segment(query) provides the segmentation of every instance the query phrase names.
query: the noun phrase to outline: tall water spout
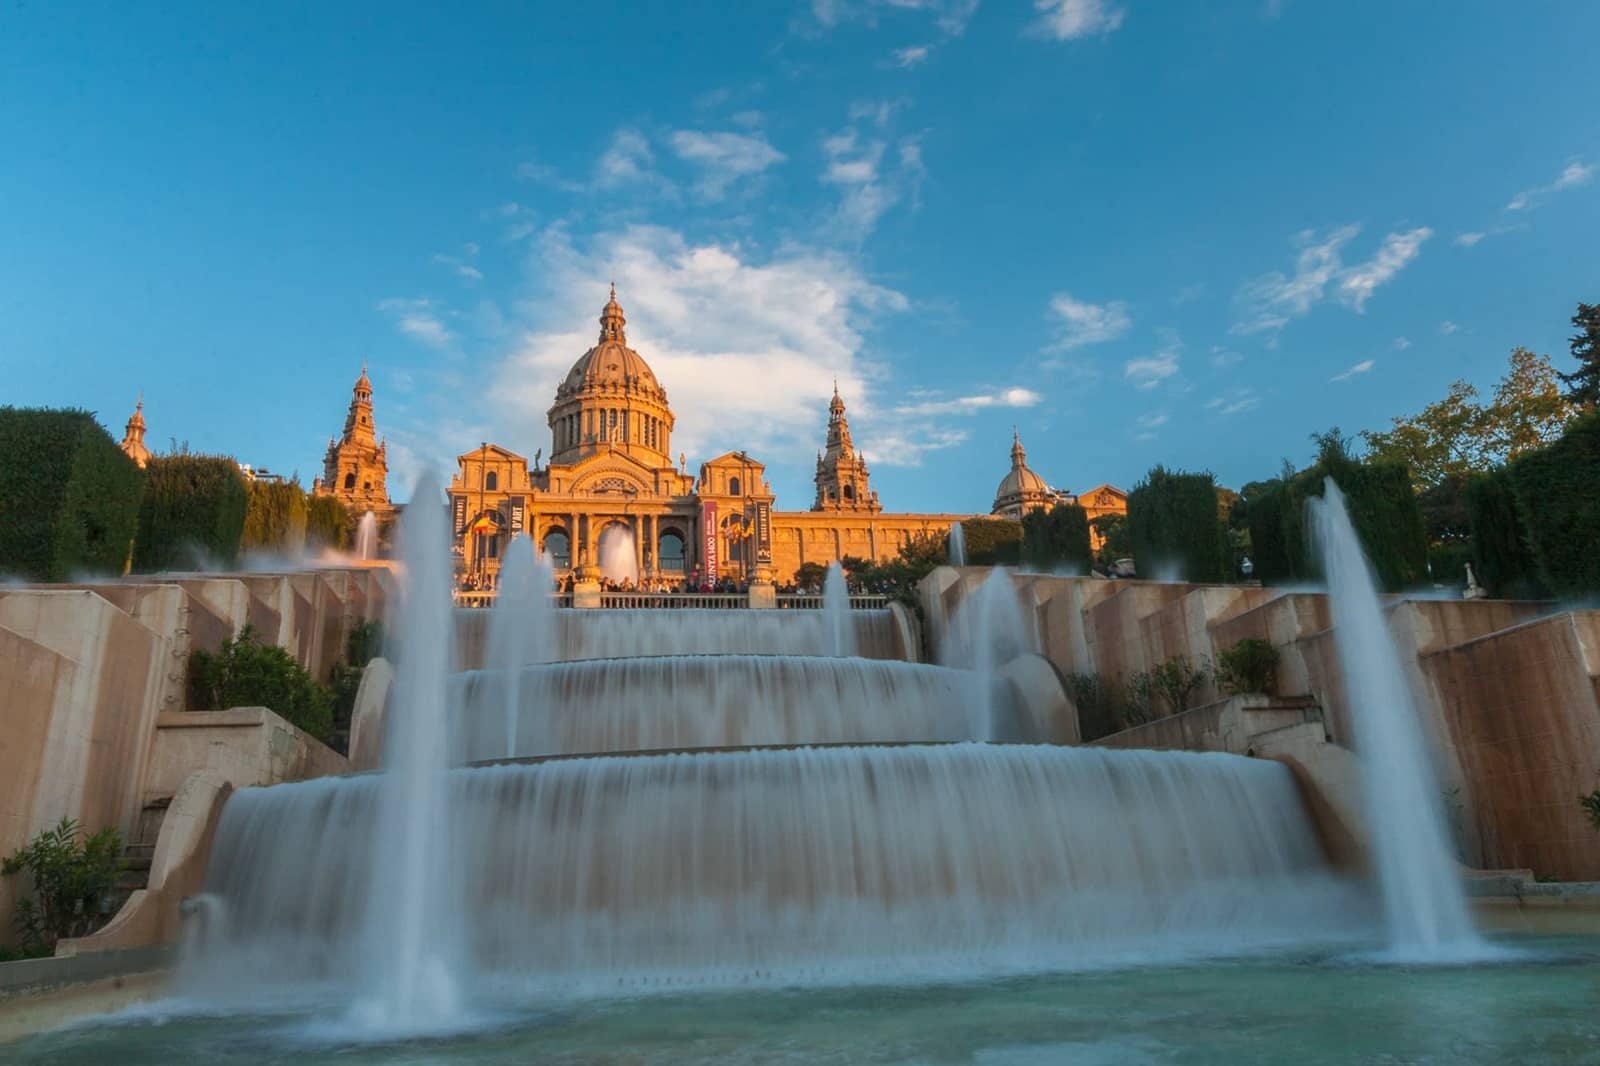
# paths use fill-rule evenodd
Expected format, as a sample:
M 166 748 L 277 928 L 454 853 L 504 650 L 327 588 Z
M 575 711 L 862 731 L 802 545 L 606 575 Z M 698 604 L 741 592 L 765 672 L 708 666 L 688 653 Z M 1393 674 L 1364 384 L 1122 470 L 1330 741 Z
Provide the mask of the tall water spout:
M 962 567 L 966 565 L 966 551 L 963 525 L 958 522 L 951 526 L 948 538 L 947 551 L 949 565 L 953 567 Z
M 377 521 L 374 512 L 367 510 L 358 522 L 356 541 L 356 554 L 359 559 L 366 560 L 375 559 L 377 552 Z
M 385 767 L 376 784 L 375 830 L 365 913 L 364 968 L 355 992 L 351 1022 L 376 1033 L 405 1033 L 452 1025 L 461 1008 L 458 984 L 462 898 L 458 861 L 449 845 L 454 834 L 446 809 L 450 790 L 447 774 L 452 737 L 446 713 L 453 633 L 448 520 L 438 479 L 426 471 L 416 484 L 400 530 L 405 581 L 392 627 L 400 643 L 395 680 L 386 726 Z
M 597 549 L 601 571 L 606 577 L 619 582 L 625 580 L 636 584 L 639 578 L 639 568 L 634 537 L 631 531 L 621 525 L 612 525 L 602 531 Z
M 1343 495 L 1330 477 L 1322 499 L 1309 501 L 1310 516 L 1328 584 L 1335 636 L 1361 764 L 1364 811 L 1383 900 L 1390 954 L 1405 961 L 1448 961 L 1484 950 L 1471 922 L 1457 870 L 1448 847 L 1440 793 L 1421 722 L 1381 606 L 1373 574 L 1351 522 Z
M 848 584 L 841 565 L 837 560 L 829 564 L 824 583 L 823 598 L 823 609 L 827 631 L 830 635 L 833 655 L 839 657 L 855 656 L 856 652 Z
M 491 670 L 504 672 L 508 679 L 503 691 L 505 734 L 504 756 L 509 758 L 518 755 L 518 724 L 523 711 L 522 685 L 523 667 L 551 661 L 553 637 L 549 594 L 553 585 L 553 572 L 548 561 L 537 555 L 532 540 L 519 533 L 508 545 L 499 574 L 499 590 L 489 623 L 488 644 L 485 666 Z
M 952 618 L 939 653 L 943 664 L 972 670 L 977 677 L 979 686 L 973 697 L 974 736 L 986 739 L 992 737 L 994 726 L 1001 709 L 995 702 L 993 681 L 1001 668 L 1021 654 L 1037 651 L 1038 643 L 1031 625 L 1022 608 L 1009 570 L 995 566 L 981 584 L 961 601 Z

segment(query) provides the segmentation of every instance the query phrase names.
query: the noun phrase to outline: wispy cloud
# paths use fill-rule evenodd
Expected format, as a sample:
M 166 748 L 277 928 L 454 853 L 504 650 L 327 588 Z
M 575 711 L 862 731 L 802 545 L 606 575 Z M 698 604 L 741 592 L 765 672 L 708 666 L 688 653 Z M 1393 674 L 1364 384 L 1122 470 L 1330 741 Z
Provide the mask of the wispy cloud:
M 646 137 L 636 129 L 622 128 L 614 133 L 610 142 L 596 163 L 595 182 L 600 188 L 611 188 L 636 183 L 655 183 L 661 180 L 653 170 L 654 154 Z
M 758 133 L 712 132 L 679 129 L 670 135 L 669 142 L 676 155 L 697 168 L 700 174 L 695 186 L 696 190 L 709 199 L 720 199 L 730 185 L 744 178 L 756 175 L 787 158 Z
M 1051 346 L 1052 350 L 1065 351 L 1092 344 L 1114 340 L 1127 332 L 1131 325 L 1126 302 L 1120 301 L 1098 304 L 1078 299 L 1066 292 L 1060 292 L 1051 297 L 1049 309 L 1056 321 L 1057 338 Z
M 504 239 L 508 241 L 519 241 L 527 237 L 537 229 L 537 213 L 532 209 L 514 200 L 502 204 L 484 213 L 486 219 L 498 222 L 505 226 Z
M 910 46 L 893 50 L 892 57 L 894 65 L 903 69 L 908 69 L 916 66 L 926 61 L 931 53 L 931 47 L 924 45 Z
M 1138 426 L 1143 429 L 1154 429 L 1166 424 L 1169 420 L 1169 415 L 1165 413 L 1153 413 L 1137 417 L 1136 421 Z
M 1453 334 L 1458 331 L 1460 327 L 1452 321 L 1445 320 L 1440 323 L 1439 330 L 1440 333 L 1447 336 Z
M 1460 247 L 1470 248 L 1476 246 L 1488 234 L 1480 231 L 1468 231 L 1457 235 L 1453 240 L 1453 244 Z
M 1221 368 L 1231 367 L 1243 362 L 1244 356 L 1239 352 L 1220 346 L 1213 346 L 1211 350 L 1210 362 L 1214 367 Z
M 1370 372 L 1374 368 L 1376 360 L 1366 359 L 1353 365 L 1344 371 L 1330 378 L 1329 382 L 1340 382 L 1349 380 L 1356 376 Z
M 1127 361 L 1124 365 L 1124 378 L 1141 390 L 1152 390 L 1179 372 L 1182 343 L 1175 331 L 1166 330 L 1162 346 L 1152 355 Z
M 1233 389 L 1215 397 L 1205 403 L 1205 408 L 1225 417 L 1236 415 L 1253 410 L 1260 405 L 1260 398 L 1252 388 Z
M 391 298 L 379 302 L 378 309 L 392 316 L 402 333 L 432 347 L 445 348 L 453 345 L 455 338 L 440 316 L 433 301 L 425 298 L 419 299 Z
M 1515 195 L 1506 205 L 1506 210 L 1517 211 L 1532 209 L 1554 193 L 1567 189 L 1587 184 L 1593 179 L 1596 169 L 1596 165 L 1579 162 L 1572 162 L 1565 167 L 1555 180 L 1545 185 L 1522 191 Z
M 479 250 L 478 245 L 474 243 L 464 244 L 461 255 L 436 254 L 432 257 L 435 263 L 448 267 L 458 276 L 469 281 L 481 281 L 484 275 L 470 260 L 475 259 Z
M 974 414 L 980 411 L 995 408 L 1022 408 L 1031 407 L 1041 403 L 1044 398 L 1041 393 L 1022 387 L 1014 387 L 994 392 L 981 393 L 942 400 L 931 399 L 897 405 L 892 410 L 894 415 L 906 417 L 921 417 L 943 415 Z
M 860 239 L 870 232 L 882 216 L 901 199 L 901 182 L 892 179 L 883 171 L 883 161 L 888 142 L 885 138 L 861 135 L 856 127 L 847 128 L 823 139 L 822 147 L 826 162 L 821 177 L 822 182 L 841 190 L 841 199 L 836 213 L 835 226 L 843 237 Z M 901 155 L 901 170 L 913 180 L 920 180 L 922 169 L 920 149 L 914 149 L 910 156 Z
M 1291 320 L 1304 315 L 1325 298 L 1331 284 L 1340 302 L 1360 313 L 1375 290 L 1392 279 L 1420 253 L 1421 246 L 1434 232 L 1425 226 L 1386 235 L 1372 259 L 1347 267 L 1343 263 L 1343 248 L 1360 233 L 1358 225 L 1345 225 L 1320 236 L 1314 231 L 1303 231 L 1294 238 L 1299 248 L 1293 275 L 1273 271 L 1243 284 L 1235 300 L 1243 312 L 1231 331 L 1241 335 L 1278 331 Z
M 1404 351 L 1413 345 L 1409 338 L 1402 336 L 1394 339 L 1391 346 L 1398 351 Z
M 1107 35 L 1117 30 L 1123 23 L 1125 11 L 1107 0 L 1034 0 L 1034 8 L 1040 14 L 1030 26 L 1033 32 L 1061 42 L 1096 35 Z
M 827 31 L 848 22 L 876 25 L 880 17 L 889 14 L 931 16 L 935 28 L 944 35 L 952 37 L 961 35 L 979 6 L 980 0 L 811 0 L 810 11 L 815 26 Z

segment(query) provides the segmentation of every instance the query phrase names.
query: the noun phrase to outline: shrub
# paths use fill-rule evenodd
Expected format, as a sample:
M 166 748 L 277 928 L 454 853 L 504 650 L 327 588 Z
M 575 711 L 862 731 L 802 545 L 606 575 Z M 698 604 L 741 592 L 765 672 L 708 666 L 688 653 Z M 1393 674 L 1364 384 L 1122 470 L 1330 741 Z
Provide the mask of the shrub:
M 308 515 L 306 495 L 297 482 L 254 481 L 249 485 L 249 501 L 241 542 L 244 549 L 262 550 L 298 558 L 305 548 Z
M 1040 510 L 1027 513 L 1022 520 L 1021 558 L 1031 566 L 1046 570 L 1063 567 L 1078 573 L 1086 573 L 1092 560 L 1087 512 L 1078 504 L 1057 503 L 1047 511 Z
M 307 498 L 306 509 L 305 545 L 309 548 L 323 548 L 335 550 L 343 550 L 349 548 L 353 541 L 354 522 L 348 509 L 336 497 L 313 495 Z
M 63 581 L 82 571 L 119 575 L 125 572 L 137 522 L 145 475 L 89 413 L 81 410 L 55 410 L 0 407 L 0 566 L 0 570 L 42 581 Z
M 1156 715 L 1155 701 L 1158 693 L 1153 674 L 1147 671 L 1139 671 L 1128 676 L 1125 681 L 1125 698 L 1122 702 L 1119 715 L 1120 727 L 1124 729 L 1151 721 Z
M 58 940 L 91 934 L 110 917 L 105 912 L 123 866 L 121 833 L 110 827 L 85 837 L 75 821 L 64 818 L 55 828 L 43 831 L 27 846 L 4 858 L 0 873 L 10 877 L 25 871 L 31 878 L 32 897 L 18 900 L 15 921 L 25 954 L 51 955 Z
M 1128 496 L 1128 525 L 1135 563 L 1140 577 L 1149 578 L 1173 569 L 1177 578 L 1197 582 L 1223 582 L 1228 576 L 1223 527 L 1218 517 L 1217 489 L 1213 475 L 1167 471 L 1163 466 L 1155 466 Z
M 1230 695 L 1251 694 L 1271 694 L 1275 686 L 1275 673 L 1279 657 L 1277 650 L 1267 641 L 1257 638 L 1245 638 L 1218 653 L 1215 669 L 1215 678 L 1218 685 Z
M 1587 818 L 1596 830 L 1600 830 L 1600 789 L 1596 789 L 1586 796 L 1581 796 L 1579 800 L 1580 806 L 1584 811 Z
M 365 668 L 371 660 L 382 653 L 384 634 L 382 622 L 365 620 L 355 626 L 347 639 L 344 660 L 333 667 L 330 682 L 332 705 L 331 743 L 338 750 L 345 752 L 356 699 Z
M 1078 714 L 1080 737 L 1084 743 L 1115 733 L 1118 728 L 1118 712 L 1114 694 L 1097 674 L 1074 673 L 1066 676 L 1064 681 Z
M 1206 682 L 1208 675 L 1205 669 L 1196 667 L 1187 656 L 1180 654 L 1160 664 L 1150 672 L 1151 684 L 1155 692 L 1165 699 L 1171 714 L 1181 714 L 1188 709 L 1190 696 Z
M 1014 565 L 1020 561 L 1021 554 L 1022 528 L 1019 522 L 1003 518 L 972 518 L 961 523 L 965 540 L 968 564 L 974 566 Z
M 1600 411 L 1591 412 L 1574 421 L 1562 437 L 1543 449 L 1522 455 L 1509 465 L 1518 514 L 1542 583 L 1558 596 L 1585 596 L 1600 591 L 1600 553 L 1594 549 L 1600 540 L 1600 492 L 1595 491 L 1600 474 Z
M 133 567 L 142 573 L 206 565 L 231 567 L 237 560 L 248 501 L 248 485 L 234 460 L 228 457 L 184 454 L 151 457 L 147 467 L 148 481 L 139 516 Z
M 1473 558 L 1477 579 L 1494 596 L 1538 598 L 1546 593 L 1537 576 L 1537 566 L 1519 518 L 1513 482 L 1509 469 L 1502 467 L 1470 478 L 1465 490 Z
M 191 710 L 217 710 L 240 706 L 262 706 L 270 709 L 306 733 L 325 741 L 331 737 L 333 722 L 331 692 L 317 682 L 283 648 L 258 642 L 252 627 L 247 625 L 232 639 L 225 641 L 215 654 L 197 648 L 191 655 L 189 666 L 189 705 Z

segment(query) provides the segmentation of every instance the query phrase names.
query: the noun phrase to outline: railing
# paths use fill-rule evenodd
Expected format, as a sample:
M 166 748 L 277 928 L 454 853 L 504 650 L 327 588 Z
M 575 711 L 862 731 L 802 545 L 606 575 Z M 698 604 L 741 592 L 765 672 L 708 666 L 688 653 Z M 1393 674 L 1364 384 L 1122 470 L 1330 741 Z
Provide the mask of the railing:
M 605 591 L 600 593 L 600 607 L 614 609 L 740 609 L 749 607 L 748 593 L 656 593 Z M 466 608 L 488 608 L 494 605 L 498 593 L 492 590 L 458 590 L 453 593 L 455 606 Z M 776 595 L 776 607 L 790 609 L 820 610 L 824 605 L 824 597 L 820 595 L 791 593 Z M 851 608 L 855 610 L 885 609 L 889 597 L 873 594 L 854 594 L 849 597 Z M 551 606 L 565 608 L 573 606 L 572 593 L 552 593 L 549 598 Z
M 777 607 L 782 608 L 819 610 L 823 608 L 825 599 L 822 595 L 801 593 L 777 594 Z M 856 610 L 886 609 L 888 602 L 888 596 L 876 594 L 851 594 L 849 598 L 851 608 Z
M 472 608 L 486 608 L 494 606 L 498 592 L 491 590 L 457 590 L 452 593 L 455 607 Z M 570 607 L 572 603 L 572 595 L 568 593 L 552 593 L 548 597 L 550 607 Z

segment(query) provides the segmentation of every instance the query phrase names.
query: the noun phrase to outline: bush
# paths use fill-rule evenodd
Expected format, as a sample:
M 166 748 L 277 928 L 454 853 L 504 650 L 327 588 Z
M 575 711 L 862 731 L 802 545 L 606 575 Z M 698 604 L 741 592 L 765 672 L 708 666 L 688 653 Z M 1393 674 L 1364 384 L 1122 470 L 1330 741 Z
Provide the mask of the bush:
M 297 482 L 254 481 L 249 485 L 249 501 L 241 543 L 245 549 L 266 551 L 296 559 L 303 554 L 307 535 L 308 509 L 306 495 Z
M 1207 680 L 1208 675 L 1205 669 L 1196 667 L 1186 655 L 1178 655 L 1160 664 L 1149 673 L 1153 689 L 1167 702 L 1170 714 L 1179 714 L 1189 709 L 1189 699 Z
M 58 940 L 88 935 L 110 918 L 105 912 L 123 867 L 121 835 L 114 827 L 84 837 L 75 821 L 64 818 L 55 828 L 41 832 L 32 842 L 4 859 L 0 873 L 8 877 L 24 872 L 30 874 L 32 897 L 19 900 L 14 918 L 26 955 L 51 955 Z
M 1503 467 L 1470 478 L 1465 489 L 1473 560 L 1478 581 L 1494 596 L 1536 598 L 1547 594 L 1538 578 L 1536 564 L 1519 518 L 1513 482 L 1509 470 Z
M 1021 559 L 1029 565 L 1044 570 L 1065 568 L 1077 573 L 1087 573 L 1092 557 L 1090 546 L 1089 523 L 1086 511 L 1078 504 L 1057 503 L 1047 511 L 1039 510 L 1030 512 L 1022 518 Z
M 1595 491 L 1600 474 L 1600 411 L 1593 411 L 1575 420 L 1560 439 L 1540 450 L 1524 454 L 1509 465 L 1517 511 L 1542 583 L 1558 596 L 1588 596 L 1600 591 L 1600 553 L 1595 550 L 1600 540 L 1600 491 Z
M 189 710 L 218 710 L 242 706 L 265 706 L 309 735 L 327 742 L 333 735 L 332 693 L 313 679 L 283 648 L 258 642 L 252 627 L 247 625 L 232 639 L 225 641 L 215 655 L 198 648 L 191 655 L 189 666 Z
M 1148 579 L 1171 569 L 1177 578 L 1194 582 L 1221 582 L 1229 578 L 1223 526 L 1218 517 L 1217 489 L 1213 475 L 1166 471 L 1165 467 L 1155 466 L 1128 496 L 1128 525 L 1138 576 Z
M 1081 742 L 1087 743 L 1118 731 L 1118 711 L 1114 694 L 1097 674 L 1074 673 L 1066 676 L 1064 681 L 1077 712 Z
M 0 570 L 40 581 L 64 581 L 81 572 L 117 575 L 125 572 L 136 527 L 145 475 L 87 411 L 0 407 L 0 566 Z
M 1596 830 L 1600 830 L 1600 789 L 1596 789 L 1586 796 L 1579 797 L 1579 803 L 1590 823 Z
M 1267 641 L 1257 638 L 1246 638 L 1219 653 L 1215 664 L 1215 678 L 1219 686 L 1229 695 L 1254 694 L 1270 695 L 1275 687 L 1275 673 L 1279 657 L 1277 650 Z
M 350 547 L 353 542 L 354 523 L 348 509 L 335 497 L 312 495 L 307 500 L 305 543 L 308 548 L 344 550 Z
M 235 460 L 222 456 L 176 454 L 152 457 L 147 464 L 147 486 L 138 517 L 138 529 L 134 557 L 134 569 L 145 573 L 207 565 L 228 568 L 237 561 L 248 500 L 248 486 Z
M 1007 518 L 972 518 L 961 523 L 965 540 L 968 565 L 977 566 L 1016 565 L 1021 559 L 1022 527 L 1020 523 Z

